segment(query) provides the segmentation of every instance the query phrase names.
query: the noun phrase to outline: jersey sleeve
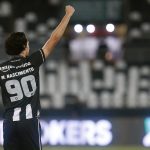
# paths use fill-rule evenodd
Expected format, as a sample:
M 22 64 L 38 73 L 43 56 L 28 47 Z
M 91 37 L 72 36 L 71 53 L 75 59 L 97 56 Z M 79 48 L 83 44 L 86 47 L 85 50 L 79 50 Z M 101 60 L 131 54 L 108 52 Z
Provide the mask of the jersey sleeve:
M 44 62 L 45 62 L 45 57 L 44 53 L 42 49 L 41 49 L 38 51 L 33 53 L 29 58 L 29 60 L 33 66 L 38 67 Z

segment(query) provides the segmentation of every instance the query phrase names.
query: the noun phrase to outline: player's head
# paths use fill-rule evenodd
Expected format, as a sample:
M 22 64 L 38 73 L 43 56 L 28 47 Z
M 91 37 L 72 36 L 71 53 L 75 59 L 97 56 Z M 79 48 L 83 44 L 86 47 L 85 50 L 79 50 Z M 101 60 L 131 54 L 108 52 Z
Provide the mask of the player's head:
M 16 55 L 19 55 L 23 53 L 23 54 L 25 57 L 29 55 L 29 43 L 24 32 L 15 32 L 11 33 L 8 37 L 5 42 L 5 46 L 6 52 L 7 54 L 12 56 Z

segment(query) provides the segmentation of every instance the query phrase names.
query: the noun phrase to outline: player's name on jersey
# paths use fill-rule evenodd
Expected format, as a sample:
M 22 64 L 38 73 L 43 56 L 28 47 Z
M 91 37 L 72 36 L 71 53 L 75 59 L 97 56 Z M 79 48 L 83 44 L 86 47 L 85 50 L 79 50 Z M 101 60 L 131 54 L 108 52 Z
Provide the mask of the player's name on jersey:
M 24 64 L 18 66 L 8 65 L 0 67 L 0 71 L 5 72 L 9 71 L 9 70 L 14 68 L 17 69 L 24 68 L 32 65 L 31 64 L 29 61 L 28 63 L 24 63 Z
M 7 74 L 2 76 L 1 77 L 2 80 L 7 79 L 8 79 L 19 76 L 24 75 L 30 73 L 34 71 L 34 68 L 32 67 L 30 68 L 29 68 L 25 70 L 17 72 L 11 74 Z

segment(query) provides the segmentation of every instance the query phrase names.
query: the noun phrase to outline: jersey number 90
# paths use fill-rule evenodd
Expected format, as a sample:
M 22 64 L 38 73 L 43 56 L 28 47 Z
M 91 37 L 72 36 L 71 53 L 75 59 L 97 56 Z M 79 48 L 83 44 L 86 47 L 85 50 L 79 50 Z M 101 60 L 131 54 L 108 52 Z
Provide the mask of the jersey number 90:
M 35 77 L 32 75 L 28 75 L 30 76 L 23 77 L 20 82 L 17 80 L 10 80 L 5 83 L 6 88 L 8 93 L 12 95 L 16 95 L 15 96 L 11 96 L 10 98 L 11 102 L 13 102 L 23 99 L 24 95 L 27 97 L 29 97 L 33 96 L 36 90 L 36 86 Z M 31 86 L 31 88 L 30 90 L 28 84 L 32 85 Z
M 8 93 L 12 95 L 16 95 L 15 96 L 11 96 L 10 98 L 11 102 L 19 101 L 19 100 L 23 99 L 24 96 L 29 97 L 33 96 L 35 93 L 37 87 L 36 84 L 35 77 L 33 75 L 29 75 L 25 77 L 23 77 L 20 81 L 20 82 L 17 80 L 10 80 L 5 83 L 6 88 Z M 20 116 L 21 108 L 19 107 L 17 108 L 15 108 L 14 111 L 13 117 L 13 121 L 18 121 L 20 120 Z M 32 118 L 32 111 L 31 104 L 28 104 L 26 107 L 26 119 L 28 119 Z M 29 87 L 29 83 L 31 87 L 30 89 Z

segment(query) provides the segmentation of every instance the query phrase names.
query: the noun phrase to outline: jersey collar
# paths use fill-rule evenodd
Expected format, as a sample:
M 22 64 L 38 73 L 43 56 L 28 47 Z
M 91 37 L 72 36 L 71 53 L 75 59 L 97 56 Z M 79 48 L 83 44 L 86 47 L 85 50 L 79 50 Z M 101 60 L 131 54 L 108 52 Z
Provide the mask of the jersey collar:
M 25 58 L 19 55 L 15 55 L 11 57 L 11 61 L 23 59 Z

